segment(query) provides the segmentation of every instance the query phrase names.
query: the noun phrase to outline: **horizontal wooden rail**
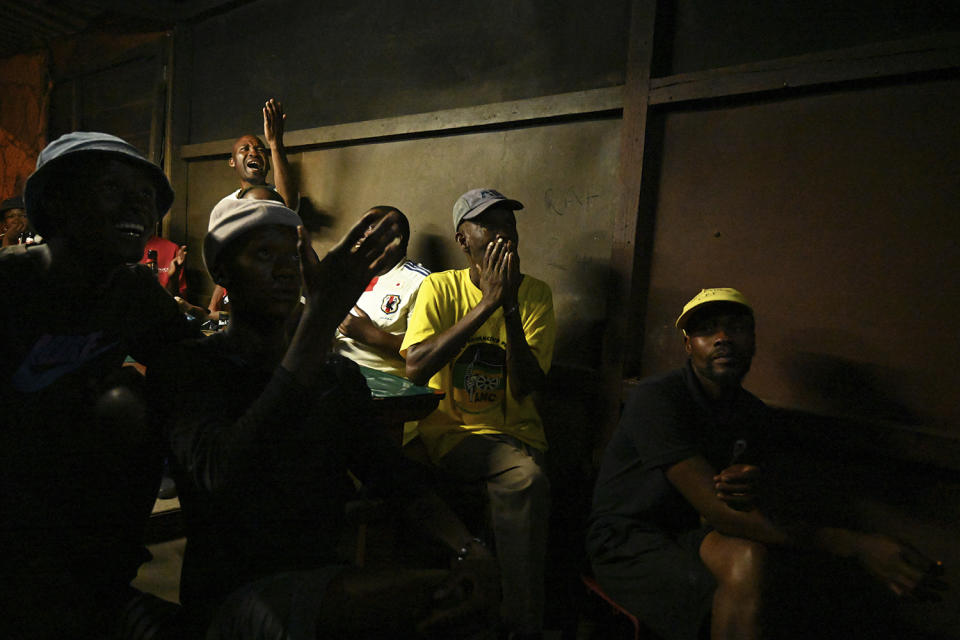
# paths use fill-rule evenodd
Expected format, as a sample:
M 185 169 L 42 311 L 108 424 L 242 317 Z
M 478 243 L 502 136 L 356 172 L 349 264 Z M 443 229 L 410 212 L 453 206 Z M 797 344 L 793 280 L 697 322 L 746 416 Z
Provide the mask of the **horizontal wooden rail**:
M 960 33 L 950 32 L 932 36 L 867 45 L 650 79 L 649 104 L 659 106 L 688 103 L 727 96 L 773 92 L 791 89 L 897 76 L 906 76 L 945 70 L 960 69 Z M 339 124 L 287 132 L 285 142 L 288 150 L 326 145 L 345 145 L 377 140 L 576 117 L 616 113 L 623 109 L 623 85 L 505 102 L 372 120 Z M 186 160 L 229 156 L 233 138 L 185 145 L 180 148 L 180 158 Z

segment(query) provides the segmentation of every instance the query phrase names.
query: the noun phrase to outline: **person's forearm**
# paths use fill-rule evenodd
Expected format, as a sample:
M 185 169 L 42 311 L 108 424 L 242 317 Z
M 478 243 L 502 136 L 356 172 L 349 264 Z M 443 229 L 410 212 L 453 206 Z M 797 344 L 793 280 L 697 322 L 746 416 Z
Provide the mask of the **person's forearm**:
M 281 362 L 281 366 L 292 374 L 299 383 L 309 388 L 323 369 L 325 356 L 330 350 L 334 333 L 338 323 L 337 314 L 324 305 L 319 309 L 309 304 L 304 310 L 295 332 Z
M 816 526 L 800 521 L 785 523 L 775 523 L 757 509 L 747 512 L 719 507 L 713 516 L 705 519 L 718 531 L 726 535 L 745 538 L 775 546 L 822 551 L 838 557 L 845 558 L 856 555 L 864 533 L 842 528 Z
M 271 148 L 271 154 L 274 170 L 274 177 L 276 184 L 277 190 L 284 199 L 288 208 L 295 210 L 299 207 L 299 198 L 300 198 L 296 182 L 293 176 L 282 142 L 279 142 Z
M 809 546 L 803 543 L 804 535 L 797 536 L 797 532 L 790 532 L 778 526 L 758 510 L 746 512 L 735 510 L 726 505 L 721 505 L 710 515 L 704 515 L 704 520 L 720 533 L 732 537 L 744 538 L 774 546 L 797 547 Z
M 702 455 L 695 455 L 665 468 L 665 474 L 668 480 L 700 515 L 704 521 L 720 533 L 728 536 L 744 538 L 776 546 L 794 546 L 793 535 L 778 526 L 759 510 L 739 511 L 732 508 L 718 497 L 713 481 L 716 471 Z
M 179 295 L 179 271 L 174 269 L 172 266 L 168 270 L 168 278 L 164 284 L 164 288 L 171 296 L 175 296 Z
M 406 377 L 418 385 L 425 385 L 431 377 L 458 354 L 465 346 L 468 340 L 490 316 L 497 306 L 483 298 L 480 303 L 470 311 L 452 327 L 441 333 L 408 348 L 406 355 Z
M 395 357 L 399 356 L 400 348 L 401 348 L 404 335 L 402 334 L 396 335 L 388 332 L 372 324 L 370 325 L 359 338 L 361 342 L 379 349 Z
M 519 400 L 532 393 L 540 391 L 545 384 L 546 376 L 529 345 L 523 330 L 518 307 L 514 306 L 510 309 L 505 309 L 505 321 L 507 337 L 507 367 L 509 384 L 512 394 Z
M 859 532 L 835 527 L 821 527 L 810 531 L 810 544 L 815 548 L 839 557 L 850 557 L 856 554 L 858 546 L 863 534 Z
M 192 359 L 194 354 L 175 348 L 149 367 L 147 373 L 148 387 L 154 391 L 153 400 L 163 407 L 167 431 L 171 449 L 185 471 L 202 491 L 214 493 L 235 486 L 248 476 L 251 465 L 262 464 L 267 448 L 283 430 L 303 419 L 311 400 L 324 390 L 308 389 L 298 384 L 286 372 L 276 371 L 262 392 L 239 417 L 232 419 L 229 405 L 237 400 L 227 392 L 222 378 L 211 386 L 205 382 L 209 362 L 205 359 Z

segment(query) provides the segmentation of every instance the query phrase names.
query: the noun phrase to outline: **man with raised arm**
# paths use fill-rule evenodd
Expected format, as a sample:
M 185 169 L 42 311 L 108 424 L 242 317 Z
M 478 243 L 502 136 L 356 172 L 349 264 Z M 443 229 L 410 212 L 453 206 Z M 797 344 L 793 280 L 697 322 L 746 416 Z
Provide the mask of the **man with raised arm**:
M 240 181 L 240 187 L 225 198 L 237 199 L 242 197 L 244 191 L 253 187 L 265 187 L 279 194 L 286 205 L 295 211 L 299 209 L 300 197 L 296 180 L 288 161 L 283 141 L 286 116 L 281 102 L 271 98 L 263 106 L 263 136 L 267 146 L 254 134 L 244 134 L 234 142 L 228 165 L 235 170 Z M 274 173 L 274 184 L 269 183 L 267 179 L 272 165 Z
M 502 621 L 511 638 L 541 637 L 544 600 L 544 565 L 549 507 L 549 481 L 541 466 L 547 445 L 542 422 L 534 404 L 534 395 L 543 388 L 551 361 L 556 331 L 551 292 L 547 284 L 520 271 L 515 211 L 524 206 L 492 189 L 472 189 L 459 198 L 452 209 L 455 240 L 467 258 L 469 268 L 432 274 L 422 283 L 400 352 L 405 353 L 407 378 L 446 392 L 438 410 L 419 423 L 420 434 L 430 455 L 438 466 L 465 479 L 486 481 L 503 590 Z
M 753 308 L 739 291 L 729 288 L 704 289 L 686 304 L 675 325 L 682 331 L 688 361 L 683 368 L 642 381 L 629 401 L 603 456 L 594 496 L 586 544 L 597 581 L 607 594 L 664 638 L 697 639 L 708 617 L 711 638 L 747 640 L 763 637 L 764 615 L 775 566 L 773 551 L 780 549 L 820 552 L 856 561 L 897 595 L 912 592 L 934 564 L 888 536 L 801 521 L 760 489 L 760 466 L 768 455 L 770 415 L 765 405 L 741 386 L 755 353 Z M 811 556 L 805 564 L 821 568 L 827 556 Z M 784 620 L 792 613 L 782 606 L 770 614 Z M 823 628 L 824 637 L 839 637 L 835 629 Z

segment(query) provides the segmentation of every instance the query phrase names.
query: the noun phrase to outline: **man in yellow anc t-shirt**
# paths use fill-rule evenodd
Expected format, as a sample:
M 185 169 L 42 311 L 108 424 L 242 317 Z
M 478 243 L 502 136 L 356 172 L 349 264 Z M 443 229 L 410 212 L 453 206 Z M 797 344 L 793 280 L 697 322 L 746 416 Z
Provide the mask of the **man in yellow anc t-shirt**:
M 401 347 L 408 379 L 446 392 L 437 411 L 419 423 L 421 438 L 435 464 L 467 480 L 484 479 L 487 485 L 503 589 L 502 621 L 511 638 L 539 637 L 542 630 L 544 592 L 543 573 L 549 506 L 549 482 L 541 466 L 547 443 L 532 395 L 542 389 L 552 356 L 556 330 L 551 291 L 546 283 L 520 272 L 515 211 L 524 206 L 492 189 L 474 189 L 461 196 L 454 205 L 453 218 L 456 242 L 469 259 L 469 268 L 431 274 L 424 280 Z

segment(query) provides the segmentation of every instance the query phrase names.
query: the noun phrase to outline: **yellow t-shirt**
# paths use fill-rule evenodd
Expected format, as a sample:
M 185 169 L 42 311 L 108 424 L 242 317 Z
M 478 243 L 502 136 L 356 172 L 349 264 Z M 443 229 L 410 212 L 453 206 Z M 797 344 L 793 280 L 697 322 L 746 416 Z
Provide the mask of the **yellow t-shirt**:
M 507 334 L 502 309 L 497 309 L 469 339 L 464 349 L 429 380 L 428 386 L 444 391 L 446 395 L 435 412 L 420 422 L 419 431 L 428 451 L 435 461 L 449 451 L 469 433 L 505 433 L 541 450 L 547 447 L 543 426 L 531 395 L 518 401 L 510 391 L 506 361 Z M 410 346 L 419 343 L 452 327 L 480 302 L 483 293 L 470 280 L 469 269 L 433 273 L 422 282 L 401 348 L 403 356 Z M 525 274 L 518 291 L 518 309 L 527 343 L 544 373 L 548 372 L 551 362 L 556 330 L 551 291 L 548 284 Z

